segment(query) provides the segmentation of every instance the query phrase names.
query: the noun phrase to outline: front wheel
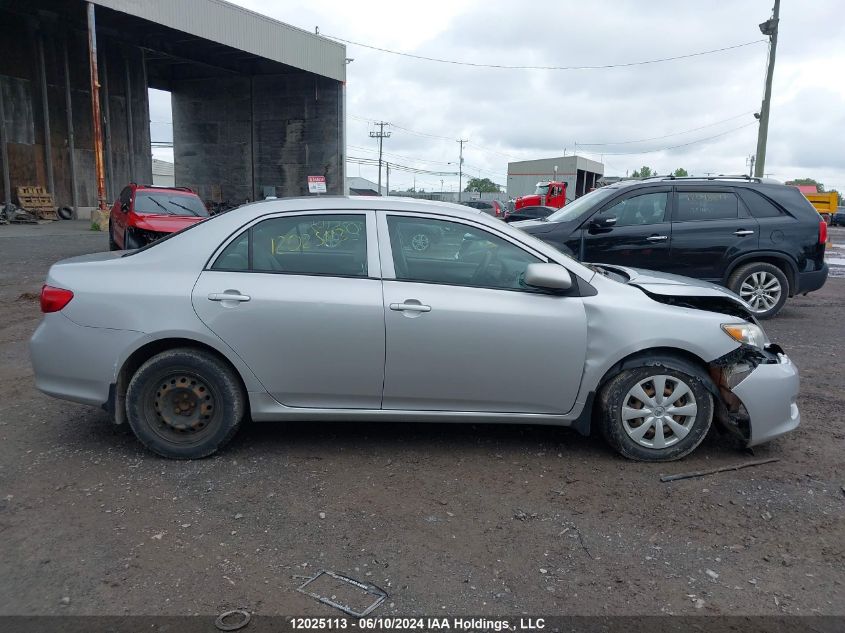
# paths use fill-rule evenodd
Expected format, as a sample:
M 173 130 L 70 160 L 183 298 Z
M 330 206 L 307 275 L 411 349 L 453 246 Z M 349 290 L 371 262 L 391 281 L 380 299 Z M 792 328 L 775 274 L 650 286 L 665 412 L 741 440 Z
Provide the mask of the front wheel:
M 731 276 L 726 285 L 750 305 L 755 317 L 759 319 L 767 319 L 776 315 L 782 308 L 786 301 L 789 291 L 789 283 L 784 273 L 777 266 L 764 262 L 757 262 L 740 266 Z
M 109 250 L 112 251 L 120 250 L 114 238 L 113 228 L 111 220 L 109 220 L 108 230 Z
M 661 364 L 624 370 L 608 381 L 601 390 L 599 403 L 602 411 L 602 430 L 605 438 L 611 446 L 624 456 L 635 460 L 660 462 L 680 459 L 694 450 L 703 440 L 711 426 L 713 414 L 713 399 L 701 378 Z
M 240 383 L 232 370 L 222 361 L 210 353 L 190 348 L 180 348 L 163 352 L 151 358 L 138 369 L 129 383 L 126 399 L 128 421 L 137 438 L 150 450 L 164 457 L 179 459 L 197 459 L 213 454 L 227 443 L 239 429 L 245 413 L 245 397 Z

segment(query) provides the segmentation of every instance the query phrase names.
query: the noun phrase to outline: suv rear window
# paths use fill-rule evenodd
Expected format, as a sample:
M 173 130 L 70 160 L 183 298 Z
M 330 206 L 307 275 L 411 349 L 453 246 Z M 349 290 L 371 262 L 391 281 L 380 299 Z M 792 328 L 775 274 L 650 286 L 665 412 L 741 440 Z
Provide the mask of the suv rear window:
M 675 222 L 726 219 L 736 219 L 738 215 L 738 200 L 736 194 L 731 192 L 691 191 L 679 191 L 677 195 L 677 207 L 674 218 Z
M 783 211 L 759 193 L 753 190 L 747 189 L 740 190 L 740 195 L 746 205 L 750 211 L 753 217 L 758 218 L 778 217 L 784 215 Z

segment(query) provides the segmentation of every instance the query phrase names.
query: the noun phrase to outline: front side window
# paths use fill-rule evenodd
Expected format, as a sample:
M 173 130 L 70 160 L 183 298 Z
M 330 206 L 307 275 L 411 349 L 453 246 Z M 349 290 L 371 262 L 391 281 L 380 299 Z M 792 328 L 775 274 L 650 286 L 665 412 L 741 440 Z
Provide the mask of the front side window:
M 657 192 L 644 194 L 623 199 L 602 212 L 603 217 L 615 216 L 617 220 L 614 226 L 618 227 L 655 224 L 663 222 L 665 218 L 668 199 L 668 192 Z
M 738 201 L 735 193 L 727 192 L 690 191 L 680 191 L 677 195 L 678 204 L 675 216 L 675 222 L 726 219 L 736 219 L 738 215 Z
M 389 216 L 387 220 L 396 275 L 398 280 L 517 290 L 527 289 L 520 283 L 527 265 L 543 261 L 519 247 L 484 230 L 455 222 L 417 217 Z
M 258 272 L 279 272 L 283 273 L 367 277 L 366 219 L 364 215 L 342 214 L 327 214 L 278 217 L 262 221 L 251 229 L 251 255 L 250 270 Z

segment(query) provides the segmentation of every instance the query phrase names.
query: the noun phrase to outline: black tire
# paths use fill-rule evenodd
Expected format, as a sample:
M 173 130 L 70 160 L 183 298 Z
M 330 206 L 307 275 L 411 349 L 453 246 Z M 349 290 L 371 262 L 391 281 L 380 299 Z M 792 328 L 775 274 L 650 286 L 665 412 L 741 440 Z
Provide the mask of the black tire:
M 71 220 L 73 217 L 73 209 L 69 207 L 60 207 L 57 212 L 59 217 L 64 220 Z
M 199 459 L 213 454 L 231 440 L 242 423 L 246 407 L 243 389 L 236 375 L 225 363 L 210 353 L 188 348 L 179 348 L 163 352 L 151 358 L 136 371 L 129 384 L 126 397 L 127 419 L 135 435 L 144 446 L 161 456 L 176 459 Z
M 606 441 L 623 456 L 638 461 L 662 462 L 677 460 L 691 453 L 703 440 L 711 426 L 713 415 L 713 398 L 702 377 L 673 368 L 666 362 L 622 371 L 607 382 L 600 391 L 598 403 L 601 415 L 601 428 Z M 679 399 L 682 407 L 692 403 L 696 408 L 695 416 L 674 416 L 675 421 L 687 429 L 685 436 L 681 437 L 668 424 L 661 422 L 661 432 L 667 445 L 663 448 L 646 447 L 630 436 L 623 420 L 623 406 L 635 404 L 630 398 L 630 391 L 647 379 L 661 375 L 667 378 L 664 389 L 676 390 L 681 383 L 690 390 L 693 400 L 688 400 L 686 395 Z M 629 432 L 636 433 L 636 428 L 648 423 L 644 415 L 642 418 L 628 420 L 628 427 L 637 426 Z M 656 425 L 652 423 L 642 441 L 655 443 Z
M 111 220 L 109 220 L 108 234 L 109 246 L 109 250 L 112 251 L 120 250 L 114 238 L 113 230 Z
M 752 262 L 741 266 L 732 273 L 727 283 L 727 287 L 753 305 L 755 317 L 762 320 L 774 317 L 782 308 L 786 301 L 790 291 L 788 279 L 781 269 L 774 265 L 764 262 Z M 749 288 L 756 289 L 759 285 L 755 280 L 755 276 L 759 279 L 776 279 L 779 286 L 779 294 L 774 304 L 766 308 L 762 298 L 755 305 L 755 298 L 753 294 L 749 297 L 747 293 Z M 745 291 L 747 296 L 742 296 Z

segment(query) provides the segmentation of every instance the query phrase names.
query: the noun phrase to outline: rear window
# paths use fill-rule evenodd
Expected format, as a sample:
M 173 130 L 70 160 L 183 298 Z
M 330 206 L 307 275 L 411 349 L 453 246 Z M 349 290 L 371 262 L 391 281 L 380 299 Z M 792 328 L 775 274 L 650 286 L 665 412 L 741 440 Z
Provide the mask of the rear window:
M 141 190 L 136 192 L 134 211 L 138 213 L 183 216 L 208 217 L 209 213 L 201 200 L 196 196 L 164 191 L 147 191 Z
M 692 221 L 699 221 L 725 219 L 736 219 L 738 215 L 738 200 L 736 195 L 732 192 L 704 191 L 678 191 L 677 206 L 674 218 L 675 222 Z

